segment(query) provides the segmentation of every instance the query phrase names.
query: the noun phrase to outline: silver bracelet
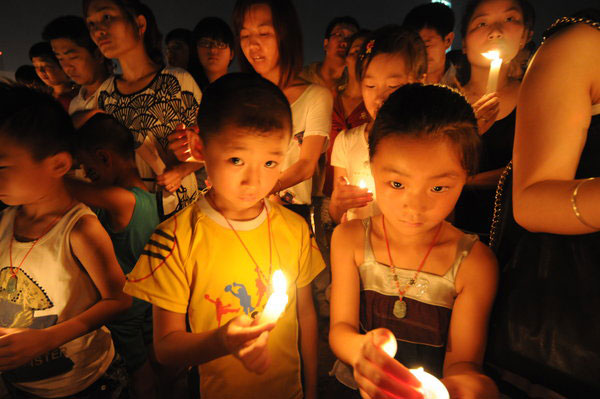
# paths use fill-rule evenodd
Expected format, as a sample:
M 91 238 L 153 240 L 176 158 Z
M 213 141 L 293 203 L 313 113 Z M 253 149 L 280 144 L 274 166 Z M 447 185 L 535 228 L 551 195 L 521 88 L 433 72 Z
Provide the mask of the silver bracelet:
M 591 177 L 584 180 L 581 180 L 576 186 L 572 193 L 571 198 L 571 203 L 573 211 L 578 220 L 584 225 L 594 230 L 600 230 L 600 228 L 589 224 L 582 218 L 581 214 L 578 209 L 576 202 L 576 200 L 578 193 L 579 188 L 585 183 L 595 179 L 595 177 Z

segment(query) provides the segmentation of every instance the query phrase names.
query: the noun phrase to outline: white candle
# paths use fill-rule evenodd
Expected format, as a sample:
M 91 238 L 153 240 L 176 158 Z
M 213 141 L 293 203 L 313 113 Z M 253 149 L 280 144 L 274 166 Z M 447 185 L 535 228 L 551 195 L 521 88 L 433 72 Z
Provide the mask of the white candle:
M 421 388 L 417 389 L 423 394 L 424 399 L 450 399 L 449 394 L 447 390 L 441 381 L 434 376 L 424 371 L 425 370 L 421 367 L 417 368 L 408 370 L 422 383 Z
M 423 384 L 417 390 L 422 393 L 425 399 L 449 399 L 449 393 L 441 381 L 434 376 L 424 371 L 422 367 L 408 370 Z M 397 349 L 397 342 L 393 334 L 381 347 L 383 351 L 387 353 L 391 357 L 395 356 Z
M 500 55 L 499 51 L 490 51 L 481 54 L 486 58 L 491 60 L 491 62 L 489 74 L 486 91 L 486 94 L 494 92 L 497 90 L 499 72 L 503 61 Z
M 392 359 L 395 355 L 397 350 L 397 342 L 394 336 L 393 335 L 382 345 L 381 349 L 389 355 Z
M 286 292 L 287 286 L 286 278 L 281 270 L 278 270 L 273 273 L 272 282 L 273 292 L 269 298 L 265 307 L 258 320 L 259 324 L 271 323 L 277 321 L 286 306 L 288 301 L 288 297 Z

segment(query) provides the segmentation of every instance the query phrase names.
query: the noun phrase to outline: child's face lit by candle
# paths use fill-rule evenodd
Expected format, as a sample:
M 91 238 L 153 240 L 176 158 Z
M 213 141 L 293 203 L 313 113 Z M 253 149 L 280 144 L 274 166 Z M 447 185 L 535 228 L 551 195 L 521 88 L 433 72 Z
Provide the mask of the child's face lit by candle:
M 361 87 L 364 104 L 370 116 L 375 119 L 378 111 L 389 96 L 391 94 L 400 87 L 406 84 L 414 81 L 409 75 L 403 55 L 395 54 L 379 54 L 372 59 L 368 66 L 361 83 Z
M 517 2 L 510 0 L 488 0 L 479 4 L 475 10 L 468 24 L 466 35 L 463 41 L 463 47 L 471 64 L 486 68 L 490 67 L 490 60 L 486 58 L 481 54 L 492 50 L 499 50 L 505 63 L 513 59 L 526 42 L 527 33 L 524 25 L 522 12 Z
M 228 217 L 235 218 L 235 212 L 241 213 L 257 205 L 274 187 L 280 174 L 289 139 L 289 134 L 287 130 L 277 130 L 261 133 L 250 131 L 246 128 L 234 126 L 225 126 L 220 132 L 203 143 L 201 152 L 212 187 L 213 199 L 222 211 L 232 212 Z
M 468 175 L 462 165 L 460 153 L 454 145 L 445 140 L 425 140 L 406 137 L 390 136 L 379 142 L 371 162 L 371 168 L 375 182 L 378 206 L 386 217 L 386 222 L 408 235 L 418 234 L 433 228 L 443 221 L 453 209 Z

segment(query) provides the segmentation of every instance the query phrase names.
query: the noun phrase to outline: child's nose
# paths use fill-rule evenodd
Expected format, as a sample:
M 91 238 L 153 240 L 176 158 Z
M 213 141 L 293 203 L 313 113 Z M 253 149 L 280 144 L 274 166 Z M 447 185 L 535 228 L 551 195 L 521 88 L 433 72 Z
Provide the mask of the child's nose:
M 405 198 L 403 205 L 404 210 L 414 213 L 421 213 L 427 210 L 428 207 L 427 196 L 425 193 L 418 191 L 420 192 L 406 193 Z
M 242 182 L 242 184 L 246 186 L 255 187 L 259 186 L 260 182 L 260 176 L 259 171 L 255 168 L 251 167 L 247 167 L 245 171 Z

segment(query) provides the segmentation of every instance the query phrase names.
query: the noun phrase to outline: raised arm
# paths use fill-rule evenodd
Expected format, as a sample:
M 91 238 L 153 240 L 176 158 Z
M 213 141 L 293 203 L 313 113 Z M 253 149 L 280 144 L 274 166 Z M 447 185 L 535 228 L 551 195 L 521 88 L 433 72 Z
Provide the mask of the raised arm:
M 586 139 L 591 117 L 591 104 L 600 103 L 600 76 L 597 71 L 600 60 L 600 31 L 583 24 L 577 24 L 566 28 L 552 36 L 544 43 L 535 56 L 522 84 L 518 104 L 516 132 L 514 148 L 514 180 L 513 195 L 515 220 L 529 231 L 562 234 L 584 234 L 600 230 L 600 180 L 588 182 L 581 186 L 576 199 L 576 204 L 582 218 L 590 225 L 599 227 L 594 229 L 587 226 L 578 219 L 574 212 L 571 200 L 574 190 L 581 181 L 573 180 Z

